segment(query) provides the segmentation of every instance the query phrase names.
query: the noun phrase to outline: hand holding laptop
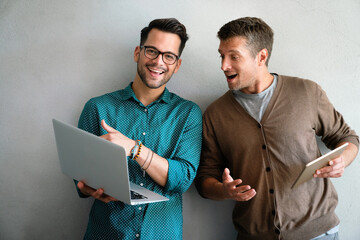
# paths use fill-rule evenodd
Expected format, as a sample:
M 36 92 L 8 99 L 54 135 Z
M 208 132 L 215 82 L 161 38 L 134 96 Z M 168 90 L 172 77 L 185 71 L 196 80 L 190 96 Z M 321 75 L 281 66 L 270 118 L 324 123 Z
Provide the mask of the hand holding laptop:
M 85 195 L 92 196 L 92 197 L 101 201 L 105 203 L 109 203 L 111 201 L 118 201 L 117 199 L 106 194 L 104 194 L 104 190 L 102 188 L 96 189 L 90 187 L 86 185 L 83 181 L 79 181 L 77 184 L 77 186 L 81 192 Z

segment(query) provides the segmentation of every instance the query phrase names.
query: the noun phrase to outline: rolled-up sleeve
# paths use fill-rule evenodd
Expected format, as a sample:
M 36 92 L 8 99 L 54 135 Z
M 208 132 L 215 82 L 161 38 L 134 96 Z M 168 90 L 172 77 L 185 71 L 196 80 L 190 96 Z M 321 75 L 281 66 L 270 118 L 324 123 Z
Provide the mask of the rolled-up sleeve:
M 200 108 L 196 105 L 194 105 L 187 118 L 186 123 L 179 140 L 174 153 L 174 157 L 170 159 L 167 159 L 169 163 L 168 177 L 166 186 L 165 187 L 165 191 L 185 192 L 189 188 L 195 177 L 197 169 L 199 165 L 201 149 L 202 135 L 202 114 Z

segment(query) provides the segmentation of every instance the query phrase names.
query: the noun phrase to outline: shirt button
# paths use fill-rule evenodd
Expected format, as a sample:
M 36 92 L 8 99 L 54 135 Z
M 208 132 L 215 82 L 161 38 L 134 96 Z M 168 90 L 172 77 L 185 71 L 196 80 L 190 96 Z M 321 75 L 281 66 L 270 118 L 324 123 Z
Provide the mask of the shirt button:
M 148 111 L 145 107 L 144 111 L 147 112 Z
M 140 182 L 140 186 L 143 186 L 145 184 L 141 183 Z
M 146 132 L 143 132 L 142 135 L 146 135 Z
M 135 235 L 137 239 L 138 238 L 140 237 L 140 234 L 137 234 Z
M 142 208 L 141 207 L 138 208 L 141 212 Z

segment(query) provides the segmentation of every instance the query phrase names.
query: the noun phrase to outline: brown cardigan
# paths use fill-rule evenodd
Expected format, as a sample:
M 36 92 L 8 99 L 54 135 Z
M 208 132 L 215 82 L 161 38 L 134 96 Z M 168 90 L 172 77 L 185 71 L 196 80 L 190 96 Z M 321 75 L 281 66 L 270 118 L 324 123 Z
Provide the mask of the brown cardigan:
M 340 142 L 349 142 L 359 145 L 359 139 L 355 132 L 346 124 L 341 114 L 337 112 L 329 101 L 324 91 L 314 82 L 293 77 L 279 76 L 275 91 L 260 123 L 253 119 L 241 106 L 235 99 L 230 90 L 210 105 L 203 115 L 203 148 L 201 160 L 196 179 L 196 187 L 202 195 L 201 183 L 205 178 L 214 177 L 220 181 L 224 168 L 228 167 L 234 179 L 241 178 L 244 184 L 248 184 L 258 192 L 254 198 L 246 202 L 237 202 L 233 212 L 233 220 L 239 239 L 279 239 L 309 239 L 317 236 L 327 231 L 338 224 L 339 220 L 334 212 L 337 202 L 337 194 L 330 179 L 313 179 L 294 189 L 289 189 L 306 163 L 321 155 L 317 144 L 316 135 L 321 136 L 321 140 L 332 150 Z

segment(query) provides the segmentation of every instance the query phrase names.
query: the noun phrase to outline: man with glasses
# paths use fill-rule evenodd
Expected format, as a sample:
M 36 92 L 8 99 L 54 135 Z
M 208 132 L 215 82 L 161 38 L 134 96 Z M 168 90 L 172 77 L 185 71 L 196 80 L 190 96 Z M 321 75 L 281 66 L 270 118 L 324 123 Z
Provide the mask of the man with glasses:
M 170 201 L 132 206 L 123 203 L 105 194 L 102 189 L 92 189 L 83 182 L 76 182 L 77 189 L 80 197 L 92 196 L 95 200 L 90 213 L 88 225 L 84 239 L 182 239 L 182 195 L 190 186 L 195 176 L 199 162 L 201 146 L 202 116 L 200 108 L 194 103 L 184 99 L 168 91 L 166 85 L 173 74 L 177 72 L 181 64 L 180 56 L 188 38 L 185 26 L 173 18 L 153 20 L 150 24 L 141 31 L 140 46 L 135 47 L 134 60 L 137 64 L 137 72 L 133 81 L 125 89 L 103 95 L 89 100 L 86 104 L 79 120 L 79 128 L 83 129 L 124 147 L 128 156 L 129 170 L 129 178 L 133 182 L 167 197 Z

